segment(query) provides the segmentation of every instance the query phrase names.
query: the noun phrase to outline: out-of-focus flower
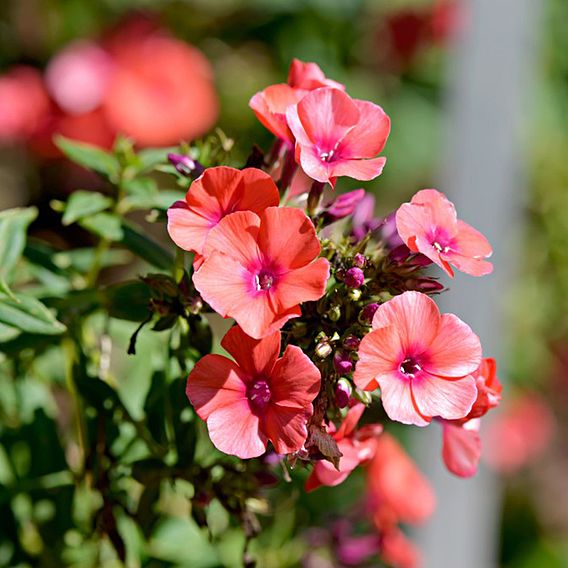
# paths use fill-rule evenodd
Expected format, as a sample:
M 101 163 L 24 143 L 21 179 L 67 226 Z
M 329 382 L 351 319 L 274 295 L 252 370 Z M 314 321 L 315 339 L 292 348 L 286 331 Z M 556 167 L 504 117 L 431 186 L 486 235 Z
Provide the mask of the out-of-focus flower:
M 454 206 L 442 193 L 432 189 L 426 189 L 415 194 L 410 203 L 403 204 L 396 213 L 396 226 L 401 237 L 411 251 L 422 253 L 443 269 L 451 277 L 455 276 L 450 264 L 461 271 L 474 276 L 482 276 L 492 272 L 494 266 L 484 259 L 491 256 L 493 250 L 486 238 L 478 231 L 466 223 L 458 219 Z
M 235 362 L 221 355 L 207 355 L 198 362 L 188 377 L 186 392 L 198 415 L 206 421 L 210 437 L 215 446 L 223 452 L 245 459 L 259 456 L 265 452 L 269 440 L 277 453 L 285 454 L 300 450 L 307 436 L 307 421 L 313 412 L 312 403 L 319 390 L 321 377 L 318 369 L 298 347 L 289 345 L 279 359 L 281 334 L 277 332 L 259 340 L 252 339 L 235 325 L 224 337 L 221 344 L 233 358 Z
M 385 531 L 400 523 L 419 524 L 428 519 L 434 511 L 435 505 L 435 495 L 430 485 L 417 468 L 415 464 L 398 443 L 391 435 L 384 433 L 377 439 L 374 457 L 366 467 L 367 491 L 369 510 L 379 531 Z
M 375 206 L 375 197 L 371 194 L 367 193 L 355 207 L 352 218 L 352 233 L 354 238 L 359 241 L 365 237 L 368 233 L 376 230 L 380 226 L 381 222 L 374 214 Z
M 421 564 L 421 558 L 420 553 L 413 543 L 408 539 L 400 529 L 396 528 L 392 528 L 382 532 L 381 538 L 380 555 L 384 562 L 393 568 L 418 568 Z
M 206 133 L 214 124 L 218 115 L 218 101 L 214 86 L 211 66 L 203 54 L 196 48 L 170 37 L 156 34 L 117 46 L 114 55 L 115 71 L 111 78 L 104 104 L 105 111 L 111 124 L 116 130 L 134 138 L 139 145 L 166 145 L 176 143 L 181 139 L 194 139 Z
M 320 245 L 313 224 L 300 209 L 269 207 L 258 215 L 249 211 L 236 212 L 223 218 L 209 233 L 204 246 L 205 261 L 193 278 L 196 288 L 215 311 L 225 317 L 233 317 L 248 335 L 259 339 L 279 329 L 290 319 L 301 315 L 300 304 L 306 301 L 317 300 L 324 294 L 329 272 L 329 262 L 323 258 L 317 258 L 320 252 Z
M 342 89 L 346 89 L 343 85 L 326 78 L 323 72 L 316 63 L 309 63 L 294 59 L 289 70 L 288 84 L 282 83 L 272 85 L 254 95 L 249 101 L 249 105 L 261 123 L 279 139 L 286 143 L 291 148 L 294 143 L 294 137 L 287 123 L 286 114 L 287 109 L 296 104 L 310 91 L 318 88 L 327 86 Z
M 306 94 L 297 105 L 288 108 L 287 113 L 288 124 L 296 139 L 296 159 L 306 174 L 317 181 L 334 185 L 338 177 L 346 176 L 361 180 L 370 180 L 380 175 L 386 161 L 385 157 L 376 157 L 383 149 L 390 131 L 390 119 L 379 106 L 367 101 L 355 100 L 339 89 L 329 88 L 320 88 Z
M 379 307 L 373 319 L 371 332 L 362 339 L 354 379 L 357 386 L 365 390 L 373 390 L 380 386 L 383 406 L 391 419 L 404 423 L 425 426 L 436 416 L 448 419 L 464 418 L 469 412 L 477 396 L 475 380 L 471 375 L 478 367 L 481 361 L 481 348 L 479 340 L 468 325 L 452 314 L 440 314 L 438 307 L 432 299 L 421 293 L 409 291 L 397 296 Z
M 339 461 L 338 470 L 330 461 L 322 460 L 315 463 L 314 468 L 305 485 L 306 491 L 311 491 L 323 485 L 328 486 L 335 486 L 343 482 L 358 465 L 368 462 L 374 455 L 377 437 L 382 431 L 382 426 L 376 424 L 368 425 L 356 430 L 357 424 L 365 409 L 365 405 L 358 403 L 350 409 L 339 429 L 335 431 L 333 424 L 328 427 L 328 431 L 337 443 L 342 455 Z
M 506 475 L 511 475 L 520 470 L 541 455 L 551 441 L 555 428 L 555 419 L 547 403 L 535 393 L 525 393 L 509 404 L 489 422 L 483 432 L 484 456 L 488 464 L 499 473 Z
M 39 72 L 31 67 L 23 66 L 13 67 L 7 74 L 0 76 L 0 142 L 21 142 L 33 135 L 46 119 L 50 108 L 50 103 Z
M 47 88 L 52 98 L 63 111 L 72 115 L 77 115 L 91 112 L 98 108 L 103 102 L 113 70 L 113 61 L 108 52 L 94 42 L 78 41 L 69 45 L 60 52 L 50 61 L 46 71 L 45 79 Z
M 250 168 L 239 170 L 224 166 L 206 169 L 202 176 L 192 183 L 184 201 L 178 201 L 168 209 L 168 232 L 173 241 L 181 248 L 202 255 L 207 235 L 226 215 L 239 211 L 249 211 L 260 213 L 269 206 L 276 206 L 280 203 L 278 189 L 268 174 L 258 169 Z

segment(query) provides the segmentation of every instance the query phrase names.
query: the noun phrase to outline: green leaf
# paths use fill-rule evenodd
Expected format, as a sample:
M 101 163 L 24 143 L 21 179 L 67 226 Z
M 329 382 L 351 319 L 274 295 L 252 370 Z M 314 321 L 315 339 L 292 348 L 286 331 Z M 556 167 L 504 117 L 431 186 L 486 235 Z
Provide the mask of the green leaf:
M 55 142 L 59 149 L 72 161 L 86 168 L 94 171 L 102 175 L 111 180 L 116 181 L 119 175 L 120 169 L 120 165 L 117 159 L 110 153 L 92 145 L 68 139 L 59 135 L 55 137 Z
M 155 267 L 165 270 L 170 270 L 174 262 L 174 258 L 172 254 L 155 241 L 144 234 L 141 228 L 133 224 L 122 221 L 122 228 L 123 235 L 120 242 L 132 252 Z
M 16 301 L 10 299 L 0 300 L 0 323 L 4 324 L 29 333 L 48 335 L 57 335 L 63 333 L 66 329 L 64 325 L 55 318 L 50 310 L 40 301 L 32 297 L 19 294 Z
M 29 225 L 37 216 L 37 209 L 33 208 L 15 208 L 4 211 L 0 213 L 0 279 L 2 292 L 9 295 L 12 295 L 7 283 L 11 281 L 12 272 L 20 258 L 25 247 L 26 239 L 26 232 Z
M 0 343 L 3 343 L 15 338 L 20 334 L 20 330 L 12 326 L 7 325 L 0 323 Z
M 63 225 L 69 225 L 79 220 L 103 211 L 112 205 L 112 199 L 98 192 L 81 190 L 76 190 L 70 197 L 66 204 L 62 221 Z
M 82 219 L 78 222 L 82 227 L 97 235 L 110 241 L 121 241 L 124 236 L 120 218 L 110 213 L 102 212 L 87 218 Z
M 138 154 L 140 171 L 149 171 L 161 164 L 167 164 L 168 162 L 167 157 L 168 153 L 177 152 L 180 150 L 176 147 L 165 148 L 153 149 L 153 148 L 141 150 Z

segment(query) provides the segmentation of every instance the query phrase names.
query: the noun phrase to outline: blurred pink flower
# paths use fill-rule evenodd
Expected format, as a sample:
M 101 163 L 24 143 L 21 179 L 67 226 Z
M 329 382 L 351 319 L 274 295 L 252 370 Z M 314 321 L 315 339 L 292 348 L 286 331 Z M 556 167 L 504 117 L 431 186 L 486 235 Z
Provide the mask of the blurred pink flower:
M 364 404 L 358 403 L 349 410 L 340 428 L 336 431 L 333 423 L 328 427 L 328 431 L 336 442 L 342 454 L 338 469 L 327 460 L 321 460 L 315 463 L 313 470 L 306 482 L 305 489 L 309 492 L 323 485 L 328 486 L 335 486 L 343 482 L 358 465 L 368 462 L 374 456 L 377 437 L 382 431 L 382 426 L 377 424 L 368 425 L 356 430 L 357 424 L 365 409 Z
M 346 176 L 361 180 L 370 180 L 380 175 L 386 161 L 385 157 L 376 157 L 383 149 L 390 131 L 390 119 L 379 106 L 367 101 L 355 100 L 339 89 L 331 88 L 321 88 L 310 92 L 302 98 L 298 104 L 288 108 L 286 115 L 289 126 L 296 139 L 296 160 L 308 176 L 317 181 L 334 185 L 338 177 Z
M 422 293 L 409 291 L 395 297 L 379 307 L 373 318 L 372 331 L 363 338 L 359 350 L 359 359 L 354 376 L 355 385 L 365 390 L 373 390 L 380 386 L 383 406 L 390 419 L 404 423 L 425 426 L 436 416 L 448 419 L 464 418 L 469 412 L 477 396 L 475 380 L 471 375 L 478 367 L 481 361 L 481 348 L 479 340 L 468 325 L 452 314 L 441 315 L 434 301 Z
M 268 440 L 272 443 L 276 452 L 285 454 L 300 450 L 307 436 L 307 421 L 312 413 L 312 402 L 318 393 L 320 385 L 320 372 L 299 347 L 289 345 L 279 359 L 281 335 L 278 331 L 258 341 L 247 336 L 240 327 L 235 326 L 226 334 L 221 343 L 222 347 L 234 358 L 235 362 L 221 355 L 207 355 L 198 361 L 188 377 L 186 392 L 198 415 L 206 421 L 211 441 L 220 451 L 245 459 L 256 457 L 266 452 Z
M 403 204 L 396 213 L 396 224 L 398 232 L 405 243 L 412 252 L 420 252 L 442 268 L 451 277 L 455 276 L 450 263 L 460 271 L 475 276 L 482 276 L 492 272 L 494 266 L 484 259 L 491 256 L 493 250 L 486 238 L 478 231 L 466 223 L 458 219 L 454 206 L 442 193 L 432 189 L 425 189 L 415 194 L 410 203 Z
M 392 528 L 383 532 L 381 536 L 380 556 L 385 563 L 393 568 L 419 568 L 422 563 L 420 553 L 413 543 L 409 540 L 401 530 L 397 528 Z
M 290 319 L 301 315 L 300 303 L 317 300 L 324 294 L 329 272 L 329 262 L 323 258 L 319 258 L 320 246 L 313 224 L 302 210 L 284 207 L 268 207 L 257 215 L 251 211 L 239 211 L 226 216 L 209 232 L 203 249 L 205 261 L 193 277 L 194 284 L 204 299 L 213 309 L 224 317 L 233 317 L 248 335 L 258 339 L 278 330 Z
M 36 69 L 25 66 L 19 66 L 11 69 L 7 74 L 0 76 L 0 142 L 12 143 L 25 141 L 39 129 L 47 118 L 50 108 L 50 103 L 40 74 Z

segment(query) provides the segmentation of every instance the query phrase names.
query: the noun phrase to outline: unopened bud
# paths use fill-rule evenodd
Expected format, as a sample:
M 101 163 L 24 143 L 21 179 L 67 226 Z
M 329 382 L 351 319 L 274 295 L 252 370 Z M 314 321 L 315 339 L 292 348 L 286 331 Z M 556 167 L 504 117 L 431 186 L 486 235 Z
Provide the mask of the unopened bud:
M 405 284 L 408 290 L 418 291 L 425 293 L 433 293 L 442 291 L 444 289 L 444 285 L 437 281 L 432 279 L 426 278 L 420 278 L 416 279 L 410 279 L 405 282 Z
M 366 267 L 367 263 L 367 259 L 363 254 L 359 253 L 357 253 L 353 258 L 352 262 L 354 266 L 363 269 Z
M 349 353 L 344 351 L 337 351 L 334 355 L 333 361 L 336 372 L 340 375 L 346 375 L 352 371 L 353 365 Z
M 359 321 L 366 325 L 370 325 L 376 312 L 379 307 L 379 303 L 372 303 L 366 305 L 361 311 L 359 315 Z
M 300 338 L 305 336 L 307 332 L 308 328 L 306 323 L 304 322 L 295 322 L 292 328 L 292 335 L 296 338 Z
M 411 251 L 406 245 L 402 244 L 403 245 L 398 246 L 392 250 L 389 254 L 389 258 L 392 262 L 396 264 L 400 264 L 404 262 L 411 255 Z
M 349 335 L 344 338 L 342 343 L 344 348 L 349 351 L 356 351 L 358 348 L 360 343 L 360 339 L 357 337 L 353 335 Z
M 341 310 L 339 306 L 333 306 L 327 313 L 328 318 L 332 321 L 335 322 L 339 320 L 341 316 Z
M 333 350 L 332 349 L 331 345 L 326 341 L 322 341 L 317 344 L 315 349 L 315 353 L 319 358 L 324 359 L 330 356 Z
M 345 274 L 344 281 L 349 288 L 356 289 L 360 288 L 363 285 L 365 278 L 363 271 L 359 268 L 355 266 L 347 270 Z
M 372 400 L 372 397 L 370 392 L 361 390 L 356 388 L 353 392 L 354 397 L 364 404 L 367 405 L 371 404 Z
M 198 178 L 203 172 L 205 168 L 197 161 L 185 155 L 170 153 L 167 156 L 169 161 L 179 173 L 187 177 L 190 177 L 194 179 Z
M 340 408 L 345 408 L 349 403 L 351 397 L 352 389 L 350 382 L 346 378 L 341 378 L 338 382 L 335 391 L 335 399 L 336 405 Z
M 357 289 L 350 289 L 348 293 L 349 298 L 353 301 L 357 301 L 360 299 L 362 292 L 361 294 L 361 290 Z

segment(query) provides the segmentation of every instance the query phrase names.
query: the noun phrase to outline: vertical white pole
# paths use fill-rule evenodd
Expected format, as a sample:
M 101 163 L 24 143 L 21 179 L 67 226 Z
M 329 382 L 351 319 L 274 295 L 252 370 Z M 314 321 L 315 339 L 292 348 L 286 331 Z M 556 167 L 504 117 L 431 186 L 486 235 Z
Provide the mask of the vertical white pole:
M 494 274 L 483 279 L 460 275 L 447 284 L 451 289 L 441 299 L 441 310 L 455 313 L 467 322 L 480 337 L 487 356 L 502 358 L 504 354 L 504 301 L 514 275 L 524 183 L 524 160 L 520 128 L 528 114 L 529 82 L 539 28 L 538 9 L 540 2 L 533 0 L 471 0 L 464 6 L 468 21 L 456 49 L 450 76 L 449 105 L 441 188 L 456 205 L 459 216 L 484 233 L 494 246 Z M 441 458 L 441 430 L 437 424 L 416 433 L 413 440 L 420 467 L 433 483 L 438 499 L 437 512 L 427 526 L 416 531 L 415 538 L 424 553 L 424 568 L 494 568 L 497 564 L 500 503 L 499 481 L 483 467 L 475 478 L 468 480 L 458 479 L 445 471 Z

